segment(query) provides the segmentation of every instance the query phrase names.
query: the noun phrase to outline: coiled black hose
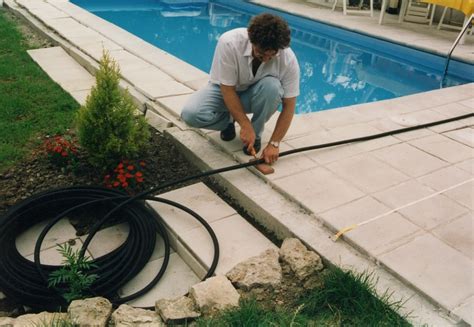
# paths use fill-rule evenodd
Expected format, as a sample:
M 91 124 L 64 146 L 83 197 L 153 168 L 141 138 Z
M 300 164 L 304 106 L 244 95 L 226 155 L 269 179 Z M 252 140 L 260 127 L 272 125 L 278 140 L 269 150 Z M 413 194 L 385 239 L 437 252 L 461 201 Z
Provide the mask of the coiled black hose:
M 81 256 L 84 254 L 91 240 L 104 223 L 116 215 L 124 216 L 130 227 L 130 232 L 125 242 L 119 248 L 93 261 L 99 267 L 90 272 L 100 275 L 91 288 L 92 295 L 106 296 L 116 305 L 135 299 L 150 290 L 160 279 L 166 270 L 170 253 L 169 238 L 163 225 L 160 215 L 146 205 L 144 200 L 156 201 L 172 205 L 190 214 L 204 226 L 210 235 L 215 251 L 213 261 L 204 279 L 213 275 L 218 262 L 219 248 L 216 236 L 205 220 L 192 210 L 178 203 L 151 195 L 165 188 L 220 173 L 263 163 L 263 159 L 207 171 L 159 186 L 150 189 L 132 197 L 118 191 L 99 187 L 73 187 L 51 190 L 37 194 L 12 207 L 0 220 L 0 288 L 6 296 L 32 307 L 42 309 L 55 309 L 68 306 L 61 295 L 61 289 L 47 288 L 47 279 L 50 272 L 60 267 L 41 264 L 39 255 L 42 243 L 46 234 L 61 218 L 78 211 L 92 212 L 96 211 L 108 213 L 95 223 L 81 249 Z M 165 245 L 164 263 L 153 280 L 141 290 L 133 294 L 120 298 L 117 291 L 140 272 L 151 256 L 155 246 L 156 232 L 163 238 Z M 374 139 L 473 117 L 474 113 L 464 115 L 440 121 L 362 137 L 295 149 L 281 153 L 280 157 L 300 152 Z M 16 237 L 33 225 L 44 220 L 50 220 L 37 239 L 34 254 L 34 262 L 29 261 L 20 254 L 15 245 Z

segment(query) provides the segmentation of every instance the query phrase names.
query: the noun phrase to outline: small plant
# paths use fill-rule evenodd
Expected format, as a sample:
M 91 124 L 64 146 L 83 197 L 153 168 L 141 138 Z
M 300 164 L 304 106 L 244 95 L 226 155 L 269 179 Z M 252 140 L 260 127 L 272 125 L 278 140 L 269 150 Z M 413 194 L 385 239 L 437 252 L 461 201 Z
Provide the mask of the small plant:
M 98 277 L 98 274 L 89 274 L 88 271 L 98 267 L 94 264 L 93 264 L 90 258 L 86 256 L 80 257 L 80 250 L 73 250 L 69 244 L 65 243 L 64 245 L 58 244 L 58 251 L 63 257 L 63 266 L 59 269 L 50 273 L 48 280 L 48 287 L 62 287 L 66 290 L 62 295 L 68 303 L 74 300 L 85 298 L 88 290 Z
M 100 67 L 96 75 L 96 84 L 87 98 L 85 106 L 81 107 L 78 113 L 76 121 L 78 129 L 79 142 L 88 153 L 91 163 L 100 168 L 109 168 L 123 158 L 136 158 L 148 143 L 150 135 L 145 118 L 141 115 L 135 115 L 138 111 L 128 91 L 121 91 L 119 87 L 120 71 L 116 62 L 110 58 L 108 52 L 104 52 L 100 62 Z
M 73 138 L 69 136 L 64 136 L 58 135 L 51 138 L 46 139 L 44 143 L 44 148 L 47 155 L 49 159 L 53 164 L 65 169 L 70 169 L 74 170 L 78 163 L 78 148 L 76 142 Z
M 144 181 L 144 175 L 142 169 L 146 165 L 144 161 L 139 161 L 138 164 L 125 160 L 119 163 L 114 169 L 112 174 L 107 174 L 104 178 L 104 184 L 107 188 L 111 188 L 115 189 L 122 190 L 130 194 L 132 194 L 139 190 L 140 186 Z

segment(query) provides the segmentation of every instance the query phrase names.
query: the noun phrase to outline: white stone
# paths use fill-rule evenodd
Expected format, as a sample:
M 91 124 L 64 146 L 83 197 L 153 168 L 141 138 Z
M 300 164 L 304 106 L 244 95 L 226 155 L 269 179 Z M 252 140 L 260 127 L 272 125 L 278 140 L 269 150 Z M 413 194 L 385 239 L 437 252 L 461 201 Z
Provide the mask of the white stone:
M 190 296 L 194 301 L 203 314 L 209 314 L 226 309 L 234 307 L 238 307 L 240 296 L 231 283 L 225 276 L 219 275 L 218 276 L 209 278 L 207 280 L 193 286 L 190 291 Z
M 13 327 L 35 327 L 39 325 L 44 326 L 54 325 L 59 323 L 59 321 L 66 320 L 68 319 L 67 314 L 63 313 L 58 313 L 42 312 L 38 314 L 28 314 L 20 316 L 14 320 Z M 4 326 L 2 323 L 0 326 Z
M 275 288 L 281 283 L 282 275 L 282 270 L 279 263 L 279 255 L 278 251 L 274 249 L 270 249 L 258 256 L 253 257 L 237 265 L 226 274 L 227 278 L 238 288 L 248 290 L 258 287 L 269 288 Z
M 81 300 L 76 300 L 72 301 L 68 308 L 68 313 L 71 320 L 75 323 L 82 326 L 97 327 L 105 327 L 110 316 L 112 312 L 112 305 L 107 299 L 98 297 Z
M 157 301 L 155 306 L 161 317 L 166 323 L 174 321 L 178 322 L 187 322 L 194 319 L 199 317 L 201 314 L 197 311 L 196 306 L 193 300 L 185 296 L 174 299 L 162 299 Z
M 289 265 L 295 274 L 300 280 L 304 280 L 323 269 L 323 264 L 321 259 L 319 255 L 313 251 L 309 251 L 303 243 L 299 240 L 295 238 L 288 238 L 284 240 L 284 241 L 280 249 L 280 255 L 281 259 Z
M 159 316 L 156 312 L 139 308 L 135 308 L 125 304 L 122 304 L 117 310 L 113 312 L 112 316 L 112 320 L 115 327 L 134 327 L 132 326 L 141 327 L 162 327 L 163 325 L 161 320 Z

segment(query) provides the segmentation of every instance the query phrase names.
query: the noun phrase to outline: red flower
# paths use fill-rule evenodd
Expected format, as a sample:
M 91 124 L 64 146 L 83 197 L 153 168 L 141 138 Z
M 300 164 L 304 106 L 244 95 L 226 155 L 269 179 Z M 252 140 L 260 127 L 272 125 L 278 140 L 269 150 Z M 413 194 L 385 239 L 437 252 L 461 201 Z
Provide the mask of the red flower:
M 141 177 L 144 175 L 140 172 L 138 172 L 134 175 L 136 175 L 136 177 Z
M 135 169 L 133 165 L 129 165 L 127 168 L 127 170 L 132 171 Z
M 121 184 L 117 181 L 115 181 L 113 184 L 114 187 L 117 187 Z
M 145 180 L 143 178 L 137 177 L 136 176 L 136 181 L 139 183 L 143 182 Z
M 127 182 L 123 182 L 125 183 L 122 183 L 122 187 L 124 188 L 128 187 L 129 184 Z
M 122 169 L 124 165 L 122 164 L 124 163 L 119 163 L 119 166 L 118 164 L 117 168 Z

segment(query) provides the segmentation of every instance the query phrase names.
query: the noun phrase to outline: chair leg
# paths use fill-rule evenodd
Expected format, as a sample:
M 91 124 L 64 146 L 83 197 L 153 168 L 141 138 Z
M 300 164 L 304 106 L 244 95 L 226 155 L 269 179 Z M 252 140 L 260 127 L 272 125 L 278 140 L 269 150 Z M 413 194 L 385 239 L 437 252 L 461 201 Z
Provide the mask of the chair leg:
M 405 14 L 406 14 L 407 9 L 408 5 L 408 1 L 406 0 L 401 2 L 403 3 L 402 4 L 400 9 L 399 18 L 398 22 L 401 23 L 403 22 Z
M 336 6 L 338 2 L 338 0 L 334 0 L 333 6 L 332 7 L 332 11 L 335 11 Z
M 448 8 L 446 7 L 444 7 L 442 15 L 438 24 L 437 29 L 440 30 L 440 29 L 443 24 L 444 19 Z
M 433 4 L 431 8 L 431 13 L 429 22 L 429 26 L 431 27 L 433 22 L 434 15 L 436 8 L 436 4 Z
M 370 0 L 370 17 L 373 17 L 373 0 Z
M 342 0 L 343 2 L 343 15 L 347 15 L 347 0 Z
M 385 12 L 387 6 L 388 0 L 383 0 L 382 2 L 380 15 L 379 16 L 379 25 L 382 25 L 383 24 L 383 20 Z

